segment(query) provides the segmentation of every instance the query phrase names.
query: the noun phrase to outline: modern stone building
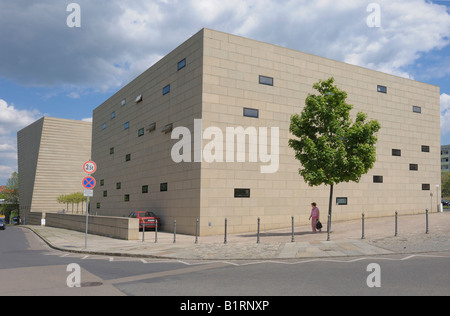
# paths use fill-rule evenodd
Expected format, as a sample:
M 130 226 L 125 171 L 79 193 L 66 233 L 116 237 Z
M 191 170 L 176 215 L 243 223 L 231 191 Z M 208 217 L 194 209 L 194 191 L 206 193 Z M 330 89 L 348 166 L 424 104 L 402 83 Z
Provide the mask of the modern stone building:
M 86 175 L 82 169 L 83 163 L 89 160 L 91 156 L 92 123 L 55 118 L 43 117 L 17 133 L 18 145 L 19 200 L 21 218 L 31 219 L 33 212 L 39 213 L 38 224 L 42 213 L 53 213 L 62 211 L 66 206 L 57 202 L 57 197 L 63 194 L 69 194 L 77 192 L 83 192 L 82 179 Z
M 441 171 L 444 172 L 450 172 L 450 161 L 449 163 L 450 155 L 450 145 L 444 145 L 446 146 L 441 146 Z
M 298 174 L 299 164 L 288 145 L 290 116 L 302 111 L 308 93 L 313 93 L 313 83 L 333 76 L 338 87 L 348 93 L 348 102 L 354 105 L 353 116 L 359 111 L 367 112 L 369 119 L 378 119 L 382 128 L 378 134 L 377 161 L 373 169 L 358 182 L 335 185 L 333 220 L 359 219 L 364 211 L 367 217 L 392 216 L 397 209 L 401 215 L 422 212 L 430 205 L 430 194 L 440 182 L 440 121 L 439 87 L 367 69 L 285 48 L 208 29 L 202 29 L 94 110 L 93 123 L 92 157 L 99 167 L 95 175 L 98 184 L 95 190 L 92 208 L 100 215 L 127 216 L 131 210 L 152 210 L 161 217 L 164 230 L 171 231 L 175 219 L 179 233 L 195 234 L 195 221 L 199 219 L 200 235 L 221 234 L 227 217 L 229 233 L 256 231 L 258 216 L 261 220 L 261 229 L 289 227 L 293 215 L 297 224 L 307 224 L 312 201 L 316 202 L 322 211 L 322 221 L 326 221 L 329 187 L 309 187 Z

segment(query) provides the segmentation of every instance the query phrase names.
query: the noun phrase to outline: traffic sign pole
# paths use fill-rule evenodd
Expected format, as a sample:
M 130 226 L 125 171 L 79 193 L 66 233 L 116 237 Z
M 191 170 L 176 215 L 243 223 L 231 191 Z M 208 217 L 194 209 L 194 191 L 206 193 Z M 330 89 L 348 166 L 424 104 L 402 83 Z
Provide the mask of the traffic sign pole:
M 83 168 L 84 172 L 90 175 L 96 172 L 97 168 L 97 165 L 92 161 L 88 161 L 83 164 Z M 89 190 L 93 190 L 96 184 L 96 182 L 94 178 L 90 176 L 88 176 L 83 179 L 82 184 L 85 189 Z M 87 249 L 87 238 L 88 232 L 89 210 L 89 205 L 91 193 L 87 195 L 86 216 L 86 220 L 85 241 L 85 249 Z

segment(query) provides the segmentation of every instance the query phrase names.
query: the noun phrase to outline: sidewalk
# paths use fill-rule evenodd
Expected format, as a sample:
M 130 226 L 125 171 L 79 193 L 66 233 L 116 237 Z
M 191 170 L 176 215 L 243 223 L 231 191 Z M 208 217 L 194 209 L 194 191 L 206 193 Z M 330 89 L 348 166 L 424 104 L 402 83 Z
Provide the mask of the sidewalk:
M 173 233 L 158 232 L 158 242 L 155 244 L 155 234 L 152 230 L 145 233 L 145 241 L 127 241 L 92 235 L 88 235 L 88 245 L 85 249 L 85 234 L 78 232 L 48 227 L 36 226 L 26 226 L 37 234 L 53 248 L 58 250 L 72 252 L 96 255 L 187 260 L 252 260 L 314 258 L 367 256 L 387 254 L 433 252 L 450 251 L 450 212 L 429 214 L 429 234 L 425 234 L 426 228 L 426 214 L 398 216 L 398 236 L 394 238 L 394 216 L 390 217 L 369 219 L 365 219 L 365 240 L 361 239 L 361 220 L 356 220 L 344 222 L 333 222 L 329 241 L 327 241 L 326 222 L 321 233 L 314 234 L 310 232 L 310 226 L 295 227 L 295 239 L 292 243 L 292 229 L 286 229 L 261 232 L 259 245 L 255 233 L 228 235 L 226 245 L 223 235 L 200 237 L 195 245 L 195 237 L 177 234 L 175 243 L 173 243 Z

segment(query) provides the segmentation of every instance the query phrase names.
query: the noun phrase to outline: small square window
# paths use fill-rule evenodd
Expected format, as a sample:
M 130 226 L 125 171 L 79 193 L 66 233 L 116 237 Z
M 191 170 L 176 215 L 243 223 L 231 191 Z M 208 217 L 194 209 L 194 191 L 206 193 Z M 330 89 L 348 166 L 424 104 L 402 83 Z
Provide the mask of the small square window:
M 127 158 L 124 160 L 129 161 L 131 160 L 131 154 L 127 154 L 126 157 Z
M 121 101 L 121 105 L 122 107 L 126 105 L 126 99 L 124 99 Z
M 237 198 L 250 198 L 250 189 L 235 189 L 234 192 L 234 197 Z
M 392 156 L 401 156 L 401 150 L 399 149 L 392 149 Z
M 142 185 L 142 193 L 144 194 L 148 193 L 148 185 L 144 185 L 143 187 Z
M 100 182 L 100 186 L 104 186 L 104 179 L 101 179 Z
M 156 122 L 151 124 L 150 124 L 148 128 L 147 127 L 147 132 L 151 133 L 152 132 L 156 130 Z
M 424 152 L 425 152 L 429 153 L 430 151 L 430 146 L 424 145 L 421 146 L 421 151 Z
M 413 112 L 415 113 L 419 113 L 420 115 L 421 111 L 421 107 L 419 106 L 413 106 Z
M 259 78 L 259 83 L 265 85 L 273 86 L 274 84 L 274 79 L 271 77 L 264 76 L 260 75 Z
M 410 164 L 409 166 L 409 170 L 412 171 L 418 171 L 418 164 Z
M 102 126 L 102 130 L 106 129 L 106 123 L 103 123 Z
M 130 200 L 130 195 L 129 194 L 125 194 L 124 197 L 124 202 L 129 202 Z
M 96 208 L 99 209 L 101 208 L 101 204 L 100 203 L 96 203 Z
M 144 128 L 142 128 L 138 130 L 138 137 L 140 137 L 144 135 Z
M 178 71 L 185 67 L 186 65 L 186 59 L 181 60 L 179 63 L 178 61 L 177 69 Z
M 163 129 L 161 132 L 165 134 L 167 134 L 171 132 L 172 132 L 173 128 L 173 124 L 171 123 L 169 124 L 167 124 Z
M 116 184 L 116 188 L 117 190 L 121 189 L 121 182 L 117 182 Z
M 244 110 L 243 114 L 245 117 L 258 118 L 259 118 L 259 111 L 258 109 L 244 108 Z
M 115 150 L 114 147 L 111 147 L 110 150 L 110 155 L 113 155 Z
M 168 191 L 168 183 L 161 183 L 160 186 L 160 192 L 164 192 Z
M 105 191 L 107 190 L 103 191 L 103 197 L 107 197 L 107 191 Z
M 111 119 L 114 119 L 116 116 L 116 112 L 112 112 L 111 115 Z
M 348 198 L 346 197 L 337 197 L 336 200 L 336 204 L 339 205 L 348 205 Z
M 377 92 L 383 93 L 387 93 L 387 88 L 386 86 L 378 85 L 377 88 Z
M 127 123 L 124 123 L 124 130 L 130 129 L 129 128 L 129 124 L 130 126 L 129 122 L 125 122 Z
M 373 183 L 383 183 L 383 176 L 373 176 Z
M 422 184 L 422 190 L 425 191 L 430 191 L 430 184 Z
M 166 86 L 163 88 L 163 95 L 165 95 L 169 93 L 170 93 L 170 84 Z

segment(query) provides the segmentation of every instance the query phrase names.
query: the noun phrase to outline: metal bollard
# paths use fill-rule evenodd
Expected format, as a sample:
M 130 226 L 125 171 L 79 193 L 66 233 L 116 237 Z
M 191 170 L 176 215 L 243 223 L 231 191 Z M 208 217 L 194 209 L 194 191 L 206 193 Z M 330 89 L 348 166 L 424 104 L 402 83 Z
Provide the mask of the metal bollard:
M 158 236 L 157 238 L 158 234 L 158 221 L 159 220 L 155 219 L 155 243 L 159 242 L 158 241 Z
M 198 244 L 199 226 L 199 219 L 197 219 L 196 222 L 196 233 L 195 244 Z
M 366 214 L 362 213 L 362 238 L 360 239 L 365 239 L 365 232 L 364 228 L 365 220 L 365 215 Z
M 398 211 L 396 211 L 395 214 L 395 235 L 393 236 L 397 237 L 398 235 Z
M 261 243 L 260 242 L 260 219 L 258 216 L 257 225 L 257 244 Z
M 429 212 L 427 208 L 426 210 L 426 234 L 429 234 L 429 222 L 428 218 L 429 216 Z
M 227 244 L 227 218 L 225 218 L 225 224 L 224 239 L 224 244 Z
M 330 235 L 331 219 L 331 214 L 328 214 L 328 218 L 327 233 L 327 241 L 330 241 Z
M 176 220 L 174 220 L 174 237 L 173 242 L 175 245 L 176 241 Z
M 292 216 L 292 235 L 291 242 L 293 243 L 295 242 L 295 238 L 294 225 L 294 216 Z
M 142 242 L 146 241 L 145 240 L 145 222 L 143 222 L 143 227 L 142 231 L 143 233 Z

